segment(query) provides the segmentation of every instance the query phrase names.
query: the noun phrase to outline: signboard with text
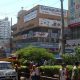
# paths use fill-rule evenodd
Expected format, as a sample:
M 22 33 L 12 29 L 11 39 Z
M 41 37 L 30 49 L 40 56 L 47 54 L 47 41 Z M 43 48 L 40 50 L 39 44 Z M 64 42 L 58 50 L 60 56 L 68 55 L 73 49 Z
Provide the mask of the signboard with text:
M 61 21 L 59 20 L 55 20 L 44 18 L 39 18 L 39 26 L 43 26 L 55 28 L 61 28 Z M 64 27 L 67 27 L 68 26 L 67 21 L 68 20 L 64 20 Z
M 40 13 L 45 14 L 52 15 L 61 16 L 61 9 L 52 7 L 44 6 L 40 5 L 39 10 Z M 64 10 L 64 16 L 67 16 L 67 10 Z
M 39 18 L 39 26 L 43 26 L 56 28 L 61 28 L 61 21 L 48 19 L 43 18 Z
M 37 17 L 37 10 L 36 10 L 34 11 L 33 11 L 29 13 L 24 16 L 24 22 L 30 21 L 31 20 Z
M 68 0 L 69 2 L 69 25 L 72 26 L 80 25 L 80 0 Z

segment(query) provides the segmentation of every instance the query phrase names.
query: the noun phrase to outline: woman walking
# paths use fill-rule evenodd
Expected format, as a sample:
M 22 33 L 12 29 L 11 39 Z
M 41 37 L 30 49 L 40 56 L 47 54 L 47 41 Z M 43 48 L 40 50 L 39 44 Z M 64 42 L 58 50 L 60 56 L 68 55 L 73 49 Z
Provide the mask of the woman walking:
M 36 80 L 36 72 L 35 71 L 36 67 L 37 66 L 33 65 L 31 70 L 30 71 L 31 80 Z
M 66 68 L 66 64 L 63 63 L 62 66 L 61 70 L 60 68 L 59 80 L 67 80 L 67 76 L 68 74 Z
M 40 72 L 38 66 L 34 65 L 33 66 L 30 73 L 31 75 L 31 79 L 34 80 L 40 80 Z

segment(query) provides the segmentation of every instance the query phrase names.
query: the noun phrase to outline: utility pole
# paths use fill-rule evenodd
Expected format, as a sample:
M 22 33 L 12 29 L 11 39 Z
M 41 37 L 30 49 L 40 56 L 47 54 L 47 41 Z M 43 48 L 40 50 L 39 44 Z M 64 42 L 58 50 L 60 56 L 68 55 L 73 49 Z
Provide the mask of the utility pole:
M 60 46 L 60 55 L 64 54 L 65 52 L 65 44 L 64 40 L 65 42 L 64 37 L 64 18 L 63 5 L 63 0 L 59 0 L 61 1 L 61 21 L 62 23 L 61 30 L 60 43 L 61 43 Z

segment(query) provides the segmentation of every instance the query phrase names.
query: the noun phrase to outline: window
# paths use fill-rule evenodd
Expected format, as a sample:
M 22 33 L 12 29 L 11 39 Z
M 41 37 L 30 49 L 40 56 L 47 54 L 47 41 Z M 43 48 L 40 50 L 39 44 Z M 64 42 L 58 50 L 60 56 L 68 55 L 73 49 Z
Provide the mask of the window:
M 11 63 L 0 63 L 0 70 L 3 69 L 1 70 L 6 69 L 12 69 L 13 68 Z

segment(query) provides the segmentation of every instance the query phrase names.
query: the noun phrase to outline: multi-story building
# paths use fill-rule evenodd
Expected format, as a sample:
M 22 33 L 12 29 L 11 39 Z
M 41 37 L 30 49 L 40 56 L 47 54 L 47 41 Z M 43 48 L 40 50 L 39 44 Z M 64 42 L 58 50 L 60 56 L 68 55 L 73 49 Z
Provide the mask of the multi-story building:
M 71 33 L 70 32 L 71 36 L 70 40 L 67 40 L 67 45 L 72 48 L 74 49 L 76 46 L 80 46 L 80 0 L 68 0 L 69 4 L 68 18 L 68 23 Z
M 33 8 L 27 11 L 25 10 L 21 10 L 18 14 L 18 20 L 16 25 L 14 25 L 12 29 L 13 29 L 13 42 L 16 44 L 14 45 L 16 49 L 19 48 L 21 48 L 31 44 L 32 45 L 39 47 L 49 48 L 53 50 L 59 49 L 58 48 L 59 39 L 61 28 L 61 9 L 57 8 L 51 7 L 41 5 L 37 5 L 39 6 L 36 6 Z M 67 27 L 67 10 L 64 10 L 64 17 L 65 27 Z
M 4 19 L 0 19 L 0 47 L 4 49 L 5 51 L 6 49 L 6 45 L 4 44 L 9 44 L 10 37 L 11 35 L 11 31 L 10 22 L 7 17 Z M 6 55 L 6 54 L 5 53 L 5 55 Z

